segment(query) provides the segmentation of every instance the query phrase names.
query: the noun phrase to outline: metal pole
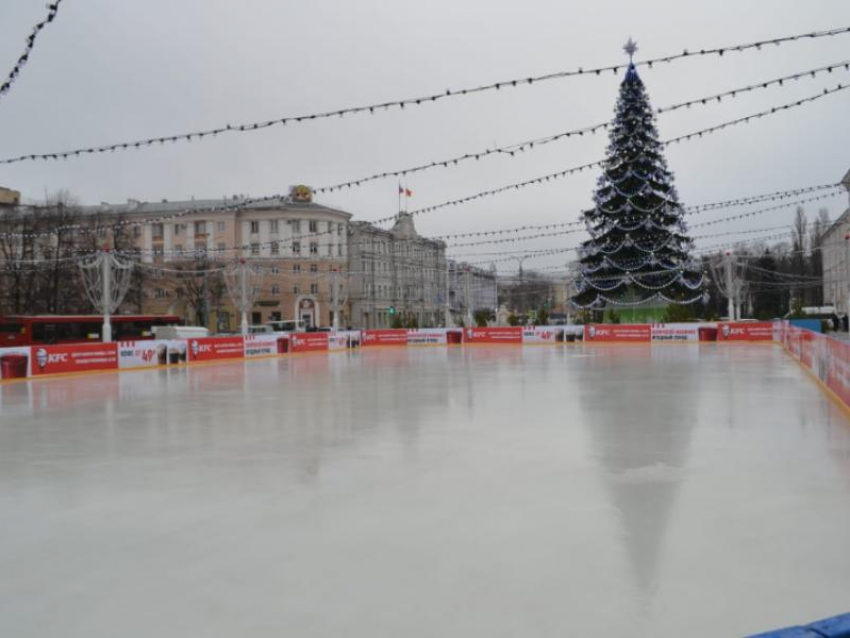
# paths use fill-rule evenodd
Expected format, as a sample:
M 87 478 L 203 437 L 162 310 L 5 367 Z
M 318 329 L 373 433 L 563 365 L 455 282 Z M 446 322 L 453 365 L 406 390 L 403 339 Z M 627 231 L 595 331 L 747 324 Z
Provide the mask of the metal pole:
M 241 331 L 242 335 L 248 335 L 248 322 L 247 311 L 248 307 L 247 282 L 247 265 L 243 259 L 240 264 L 240 277 L 241 299 Z
M 335 267 L 332 271 L 331 283 L 332 287 L 332 300 L 333 316 L 332 327 L 335 332 L 339 330 L 339 320 L 338 297 L 337 269 L 336 271 Z
M 108 250 L 101 253 L 101 260 L 103 281 L 102 292 L 103 316 L 102 339 L 103 343 L 108 343 L 112 342 L 112 328 L 110 319 L 111 309 L 111 255 Z
M 848 323 L 848 330 L 850 330 L 850 234 L 846 234 L 845 237 L 845 311 Z
M 466 266 L 465 273 L 465 287 L 466 309 L 466 324 L 469 328 L 473 323 L 473 314 L 471 302 L 470 282 L 471 276 L 470 266 Z
M 446 269 L 445 278 L 445 298 L 444 315 L 445 327 L 449 328 L 453 327 L 453 323 L 451 314 L 450 297 L 450 263 L 447 257 L 445 260 Z
M 729 321 L 735 321 L 735 311 L 733 285 L 732 262 L 732 255 L 731 251 L 727 251 L 725 260 L 726 278 L 726 283 L 728 302 L 728 317 Z

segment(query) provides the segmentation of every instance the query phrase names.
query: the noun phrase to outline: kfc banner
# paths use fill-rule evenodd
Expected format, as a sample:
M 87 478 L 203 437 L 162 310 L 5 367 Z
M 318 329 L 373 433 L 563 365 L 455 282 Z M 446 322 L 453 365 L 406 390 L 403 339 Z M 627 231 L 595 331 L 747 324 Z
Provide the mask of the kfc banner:
M 79 343 L 81 344 L 31 346 L 31 371 L 33 375 L 40 375 L 118 369 L 118 345 L 114 343 Z
M 651 340 L 658 342 L 668 342 L 672 341 L 683 342 L 699 341 L 699 327 L 708 327 L 707 324 L 683 323 L 661 323 L 661 324 L 651 324 Z
M 407 345 L 408 341 L 408 331 L 404 329 L 387 329 L 385 330 L 366 330 L 362 331 L 362 338 L 361 345 L 365 347 L 370 346 Z
M 290 352 L 302 352 L 325 351 L 329 351 L 329 344 L 328 333 L 324 332 L 315 332 L 311 333 L 293 333 L 290 337 Z
M 244 337 L 244 357 L 249 358 L 273 355 L 278 354 L 278 336 L 270 334 L 260 334 L 258 335 L 249 335 Z
M 565 329 L 563 326 L 559 327 L 553 326 L 537 326 L 539 327 L 524 328 L 522 332 L 522 343 L 555 343 L 564 341 Z
M 648 324 L 637 324 L 633 325 L 625 324 L 590 324 L 585 326 L 585 330 L 584 339 L 586 343 L 601 342 L 623 342 L 627 343 L 650 342 L 651 338 L 651 326 Z
M 421 330 L 407 330 L 407 345 L 447 345 L 447 335 L 445 329 L 423 329 Z
M 0 348 L 0 379 L 5 380 L 20 378 L 25 378 L 29 376 L 30 366 L 29 362 L 30 358 L 31 350 L 27 345 L 22 347 L 16 347 Z
M 244 339 L 240 336 L 234 337 L 206 338 L 188 339 L 188 360 L 191 362 L 238 358 L 244 357 Z
M 718 324 L 718 341 L 773 341 L 773 322 L 738 322 L 736 323 L 726 322 Z
M 463 329 L 463 337 L 464 343 L 511 344 L 521 344 L 523 339 L 523 328 L 518 326 L 512 326 L 508 327 L 471 327 Z

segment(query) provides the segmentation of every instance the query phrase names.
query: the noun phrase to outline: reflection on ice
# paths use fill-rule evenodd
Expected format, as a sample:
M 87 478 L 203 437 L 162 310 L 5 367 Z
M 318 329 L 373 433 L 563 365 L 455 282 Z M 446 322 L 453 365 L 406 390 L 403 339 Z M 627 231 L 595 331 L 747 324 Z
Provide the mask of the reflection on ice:
M 846 418 L 781 350 L 767 347 L 686 346 L 378 349 L 0 385 L 0 635 L 43 636 L 253 635 L 341 636 L 396 636 L 737 635 L 840 612 L 850 583 L 850 429 Z

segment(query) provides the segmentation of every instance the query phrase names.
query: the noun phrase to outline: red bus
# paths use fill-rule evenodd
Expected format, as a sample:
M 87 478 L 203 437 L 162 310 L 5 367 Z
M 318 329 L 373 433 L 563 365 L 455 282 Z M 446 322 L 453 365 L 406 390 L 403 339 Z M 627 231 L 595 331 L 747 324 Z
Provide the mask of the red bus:
M 39 315 L 35 316 L 8 316 L 0 317 L 0 347 L 24 346 L 42 344 L 74 343 L 100 341 L 103 321 L 102 315 Z M 153 339 L 153 326 L 182 325 L 182 321 L 177 315 L 111 315 L 113 341 L 125 341 Z

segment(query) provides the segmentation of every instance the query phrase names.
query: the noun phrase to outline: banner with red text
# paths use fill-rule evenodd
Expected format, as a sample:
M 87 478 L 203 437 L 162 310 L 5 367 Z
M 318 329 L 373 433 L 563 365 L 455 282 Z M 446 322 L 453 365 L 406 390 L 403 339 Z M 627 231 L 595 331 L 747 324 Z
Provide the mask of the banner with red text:
M 118 369 L 118 345 L 114 343 L 83 343 L 79 344 L 32 346 L 30 359 L 32 375 L 40 375 Z
M 407 345 L 447 345 L 447 335 L 445 329 L 422 329 L 414 330 L 412 329 L 407 331 Z
M 699 327 L 709 327 L 709 324 L 681 323 L 658 323 L 656 324 L 651 324 L 651 340 L 657 342 L 668 342 L 672 341 L 679 342 L 694 342 L 699 341 Z
M 244 339 L 240 336 L 233 337 L 204 338 L 188 339 L 188 359 L 190 362 L 240 358 L 244 357 Z
M 381 330 L 362 330 L 361 344 L 363 347 L 372 346 L 407 345 L 408 341 L 407 330 L 403 329 L 385 329 Z
M 313 332 L 311 333 L 292 333 L 290 336 L 290 352 L 300 352 L 329 351 L 328 333 L 324 332 Z
M 774 327 L 773 322 L 722 322 L 718 324 L 718 341 L 772 341 L 774 338 Z
M 564 341 L 565 329 L 563 326 L 538 326 L 523 328 L 522 335 L 522 343 L 555 343 Z
M 464 343 L 474 343 L 503 344 L 507 343 L 518 344 L 522 343 L 523 337 L 523 328 L 518 326 L 510 326 L 508 327 L 468 327 L 463 330 L 463 339 Z
M 273 355 L 278 354 L 278 335 L 270 334 L 258 334 L 256 335 L 248 335 L 244 337 L 244 357 L 249 358 Z
M 637 324 L 633 325 L 625 324 L 590 324 L 585 326 L 584 339 L 586 343 L 601 342 L 619 342 L 624 343 L 650 342 L 651 338 L 651 326 L 648 324 Z

